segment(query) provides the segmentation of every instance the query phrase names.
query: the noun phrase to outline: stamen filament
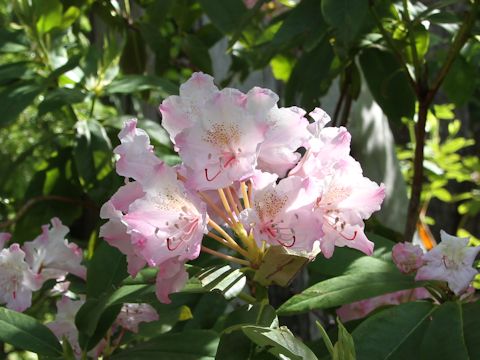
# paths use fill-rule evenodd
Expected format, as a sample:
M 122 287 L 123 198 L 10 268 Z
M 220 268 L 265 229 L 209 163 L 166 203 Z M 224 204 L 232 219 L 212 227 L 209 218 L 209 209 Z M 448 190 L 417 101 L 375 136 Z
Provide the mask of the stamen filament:
M 249 181 L 247 185 L 247 191 L 248 189 L 247 193 L 250 205 L 252 202 L 252 196 L 253 188 L 252 188 L 253 186 L 251 181 Z
M 230 203 L 230 204 L 234 211 L 237 216 L 238 219 L 239 217 L 239 213 L 236 202 L 235 201 L 232 195 L 232 193 L 230 187 L 226 187 L 225 190 L 226 190 L 227 198 Z
M 227 212 L 227 213 L 232 214 L 232 211 L 226 197 L 224 192 L 223 189 L 219 189 L 217 190 L 221 201 L 224 207 Z M 233 219 L 232 220 L 233 222 Z
M 231 186 L 230 188 L 236 203 L 240 212 L 244 210 L 244 209 L 237 193 L 237 192 L 234 187 Z
M 199 191 L 198 193 L 201 198 L 208 204 L 215 213 L 219 216 L 228 224 L 232 227 L 234 226 L 232 222 L 226 215 L 213 201 L 209 196 L 204 193 Z
M 206 247 L 202 245 L 201 248 L 202 251 L 210 254 L 224 259 L 241 265 L 250 266 L 249 262 L 243 259 L 238 258 L 228 255 L 222 253 L 211 249 Z
M 244 257 L 249 258 L 249 255 L 247 251 L 246 251 L 242 248 L 236 243 L 235 244 L 235 245 L 223 238 L 212 232 L 208 232 L 208 236 L 217 241 L 223 245 L 242 254 Z
M 250 208 L 250 203 L 247 188 L 245 184 L 246 183 L 242 181 L 240 185 L 241 185 L 241 189 L 243 198 L 244 205 L 246 209 Z
M 208 225 L 210 226 L 218 232 L 222 237 L 233 245 L 234 244 L 238 246 L 238 245 L 234 239 L 222 228 L 216 223 L 212 220 L 211 219 L 208 221 Z

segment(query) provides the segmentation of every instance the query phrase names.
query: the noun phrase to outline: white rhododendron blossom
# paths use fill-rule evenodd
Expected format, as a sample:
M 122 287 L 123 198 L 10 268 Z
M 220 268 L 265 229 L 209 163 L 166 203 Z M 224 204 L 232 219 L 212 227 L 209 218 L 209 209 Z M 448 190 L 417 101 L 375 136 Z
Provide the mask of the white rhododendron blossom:
M 86 269 L 81 263 L 83 259 L 82 251 L 76 244 L 69 242 L 64 238 L 69 231 L 68 227 L 64 226 L 58 218 L 53 218 L 51 222 L 52 226 L 42 225 L 42 234 L 32 241 L 25 242 L 22 247 L 16 243 L 11 244 L 9 248 L 4 247 L 11 237 L 10 233 L 0 233 L 0 248 L 4 249 L 0 251 L 0 303 L 5 303 L 7 308 L 22 312 L 31 306 L 32 292 L 39 290 L 47 280 L 54 279 L 58 281 L 58 288 L 53 291 L 63 288 L 63 292 L 67 292 L 69 281 L 65 282 L 65 277 L 70 273 L 85 280 L 86 277 Z
M 332 257 L 335 247 L 351 247 L 368 254 L 373 253 L 373 244 L 364 233 L 364 221 L 379 209 L 385 195 L 384 187 L 371 181 L 363 175 L 360 165 L 350 155 L 350 135 L 345 128 L 325 127 L 330 119 L 324 111 L 318 108 L 309 113 L 298 107 L 278 108 L 278 96 L 270 90 L 256 87 L 245 93 L 229 88 L 217 89 L 211 76 L 195 72 L 180 88 L 179 95 L 166 98 L 160 106 L 162 123 L 182 161 L 177 167 L 170 167 L 157 157 L 145 131 L 138 129 L 136 120 L 128 120 L 119 134 L 120 144 L 114 151 L 118 156 L 117 173 L 127 181 L 101 209 L 101 217 L 108 220 L 100 230 L 101 236 L 127 256 L 129 273 L 134 277 L 144 265 L 157 268 L 156 293 L 161 302 L 170 302 L 169 295 L 182 289 L 188 277 L 183 263 L 197 258 L 202 251 L 254 269 L 259 268 L 269 247 L 278 247 L 311 260 L 321 251 L 325 257 Z M 228 255 L 210 248 L 203 241 L 206 233 L 211 241 L 217 241 L 243 258 Z
M 0 251 L 0 303 L 6 304 L 6 307 L 21 312 L 30 307 L 32 298 L 32 291 L 36 291 L 41 287 L 42 283 L 36 276 L 25 260 L 25 254 L 18 244 L 12 244 L 9 248 L 5 248 Z
M 469 239 L 457 237 L 448 234 L 442 230 L 441 233 L 441 243 L 425 254 L 423 258 L 425 265 L 419 269 L 416 276 L 416 280 L 435 280 L 446 281 L 450 289 L 458 296 L 467 289 L 478 271 L 473 268 L 473 263 L 480 250 L 480 246 L 472 247 L 468 247 Z

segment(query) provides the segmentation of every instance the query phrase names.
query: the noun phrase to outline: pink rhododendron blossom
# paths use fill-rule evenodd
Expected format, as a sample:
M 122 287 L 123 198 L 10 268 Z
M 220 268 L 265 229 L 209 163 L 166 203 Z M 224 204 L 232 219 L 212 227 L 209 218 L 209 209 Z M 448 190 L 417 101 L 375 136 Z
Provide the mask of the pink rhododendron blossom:
M 169 295 L 172 293 L 180 291 L 185 285 L 188 279 L 188 274 L 185 269 L 185 265 L 184 262 L 177 259 L 170 259 L 159 265 L 159 270 L 156 279 L 156 294 L 158 299 L 162 302 L 167 304 L 171 302 Z
M 133 178 L 141 183 L 152 176 L 155 166 L 161 164 L 161 160 L 157 158 L 153 152 L 153 148 L 150 143 L 150 139 L 144 130 L 136 128 L 137 122 L 135 118 L 126 122 L 118 137 L 122 143 L 114 149 L 114 152 L 120 156 L 119 160 L 117 161 L 116 168 L 118 174 L 125 177 Z
M 429 292 L 423 288 L 414 288 L 416 289 L 403 290 L 367 299 L 344 305 L 337 309 L 336 312 L 341 321 L 344 322 L 364 318 L 373 311 L 381 307 L 391 305 L 396 305 L 417 300 L 430 298 Z
M 1 250 L 0 255 L 0 303 L 5 303 L 7 308 L 21 312 L 31 306 L 32 291 L 36 291 L 41 287 L 42 283 L 38 277 L 34 274 L 25 260 L 25 254 L 20 248 L 18 244 L 13 244 L 8 248 Z
M 235 181 L 245 180 L 254 173 L 257 162 L 258 150 L 268 128 L 266 120 L 269 111 L 278 99 L 276 95 L 264 89 L 255 88 L 246 94 L 234 89 L 224 89 L 218 93 L 204 104 L 198 118 L 192 126 L 179 133 L 175 138 L 176 145 L 184 163 L 188 170 L 188 177 L 197 190 L 216 189 L 231 185 Z
M 86 268 L 81 264 L 83 257 L 82 250 L 75 244 L 67 241 L 65 237 L 69 231 L 68 227 L 62 224 L 58 218 L 53 218 L 51 221 L 52 226 L 46 225 L 42 226 L 42 234 L 32 241 L 23 243 L 26 256 L 26 260 L 30 265 L 34 273 L 39 275 L 43 280 L 60 278 L 70 273 L 85 279 L 86 275 Z
M 257 242 L 265 241 L 271 245 L 281 245 L 288 248 L 299 248 L 307 251 L 311 251 L 315 240 L 319 240 L 321 236 L 321 230 L 320 225 L 313 215 L 312 210 L 312 206 L 314 199 L 308 193 L 308 181 L 297 177 L 289 177 L 281 180 L 278 184 L 273 182 L 267 185 L 262 189 L 256 189 L 253 200 L 253 211 L 251 218 L 254 223 L 253 229 Z
M 258 156 L 258 168 L 264 171 L 277 174 L 283 178 L 289 170 L 295 166 L 300 158 L 300 154 L 295 151 L 305 145 L 312 135 L 307 128 L 309 124 L 308 120 L 304 117 L 305 111 L 297 107 L 285 108 L 281 108 L 274 107 L 270 111 L 267 118 L 267 123 L 269 124 L 269 128 L 265 136 L 265 140 L 262 142 Z
M 146 260 L 136 252 L 131 240 L 131 236 L 127 232 L 127 227 L 122 221 L 123 215 L 128 211 L 129 205 L 144 195 L 142 188 L 138 182 L 131 182 L 119 188 L 109 201 L 103 205 L 100 211 L 100 218 L 110 220 L 100 228 L 99 235 L 105 239 L 110 245 L 116 247 L 127 256 L 128 268 L 128 273 L 134 276 L 146 265 Z
M 466 290 L 478 271 L 472 267 L 474 261 L 477 255 L 480 251 L 480 246 L 472 247 L 468 246 L 469 239 L 456 237 L 448 234 L 442 230 L 441 233 L 441 243 L 435 247 L 422 257 L 426 264 L 417 271 L 416 280 L 435 280 L 446 281 L 450 289 L 457 295 Z
M 364 233 L 363 219 L 367 219 L 373 212 L 379 210 L 385 195 L 384 185 L 378 185 L 362 175 L 360 165 L 350 157 L 337 162 L 335 172 L 331 175 L 320 179 L 312 177 L 318 188 L 318 195 L 315 205 L 315 212 L 322 220 L 322 229 L 325 234 L 320 243 L 321 250 L 325 257 L 331 257 L 335 246 L 341 247 L 346 246 L 360 250 L 368 255 L 372 254 L 374 244 L 368 240 Z
M 178 257 L 180 261 L 197 258 L 203 236 L 206 231 L 206 206 L 192 194 L 187 192 L 183 185 L 177 178 L 176 171 L 164 164 L 156 166 L 154 174 L 143 188 L 145 195 L 132 203 L 129 207 L 128 213 L 123 216 L 123 222 L 127 225 L 128 231 L 131 235 L 135 252 L 143 257 L 150 266 L 156 266 L 172 258 Z
M 79 358 L 81 355 L 81 348 L 78 341 L 78 331 L 75 325 L 75 317 L 78 311 L 85 301 L 83 300 L 73 300 L 65 296 L 56 302 L 57 309 L 57 313 L 54 321 L 46 324 L 59 340 L 66 338 L 70 344 L 75 355 Z
M 159 319 L 158 313 L 156 311 L 151 305 L 144 303 L 136 304 L 138 303 L 124 303 L 122 308 L 116 320 L 116 324 L 127 330 L 132 332 L 137 333 L 139 324 L 143 322 L 150 322 L 155 321 Z
M 163 101 L 159 108 L 162 115 L 162 125 L 168 132 L 173 143 L 175 143 L 175 137 L 183 130 L 192 126 L 197 120 L 201 116 L 202 108 L 206 100 L 219 92 L 218 88 L 213 84 L 213 78 L 209 75 L 198 72 L 193 74 L 189 80 L 180 86 L 180 96 L 171 96 Z
M 423 251 L 420 246 L 409 243 L 397 243 L 392 250 L 392 258 L 394 262 L 398 268 L 402 273 L 410 274 L 415 272 L 424 264 L 423 255 Z

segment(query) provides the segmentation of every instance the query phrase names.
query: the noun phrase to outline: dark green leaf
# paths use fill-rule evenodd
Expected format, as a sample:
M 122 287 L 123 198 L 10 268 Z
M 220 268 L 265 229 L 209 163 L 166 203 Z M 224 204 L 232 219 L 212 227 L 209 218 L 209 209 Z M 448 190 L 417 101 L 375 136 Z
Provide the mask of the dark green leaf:
M 187 55 L 192 63 L 197 69 L 207 73 L 212 73 L 212 64 L 210 56 L 208 49 L 197 36 L 193 35 L 188 35 L 184 40 L 182 46 L 183 50 Z
M 53 111 L 60 109 L 62 106 L 67 105 L 78 103 L 84 100 L 86 95 L 78 89 L 58 88 L 46 94 L 44 101 L 39 104 L 38 109 L 38 116 L 42 116 L 47 113 Z
M 352 43 L 356 39 L 368 12 L 368 0 L 322 0 L 322 12 L 325 19 L 334 29 L 340 41 L 348 45 Z
M 178 87 L 173 84 L 169 81 L 155 76 L 139 75 L 128 75 L 121 78 L 116 79 L 105 88 L 105 93 L 108 94 L 120 93 L 129 94 L 145 90 L 153 89 L 159 92 L 164 97 L 178 93 Z
M 0 119 L 0 127 L 6 126 L 15 121 L 20 114 L 30 105 L 31 105 L 37 96 L 42 91 L 42 87 L 35 83 L 22 82 L 22 83 L 3 88 L 0 92 L 0 107 L 2 110 L 2 115 Z
M 477 302 L 464 304 L 462 307 L 463 313 L 463 331 L 465 343 L 467 347 L 470 359 L 480 359 L 480 346 L 477 345 L 480 343 L 480 328 L 479 324 L 480 314 L 480 301 L 475 301 Z
M 102 242 L 97 248 L 91 261 L 88 266 L 87 273 L 87 298 L 96 298 L 105 293 L 109 293 L 115 290 L 121 282 L 121 281 L 127 277 L 127 267 L 125 255 L 121 253 L 118 249 L 112 247 L 105 242 Z
M 319 98 L 326 93 L 330 85 L 332 78 L 329 73 L 334 59 L 334 54 L 331 46 L 327 39 L 323 38 L 322 42 L 310 52 L 305 52 L 298 60 L 292 72 L 286 87 L 285 98 L 285 103 L 290 104 L 297 103 L 296 99 L 299 97 L 300 105 L 306 108 L 311 108 L 318 103 Z
M 463 56 L 459 55 L 454 62 L 442 85 L 442 88 L 450 100 L 458 106 L 464 105 L 472 96 L 476 88 L 476 82 L 471 80 L 476 77 L 476 70 L 474 66 L 468 62 Z
M 402 68 L 400 68 L 395 58 L 391 53 L 375 48 L 368 48 L 363 50 L 359 58 L 362 70 L 370 90 L 374 98 L 390 120 L 399 122 L 402 117 L 413 118 L 415 111 L 415 95 L 408 82 L 407 75 Z
M 253 342 L 260 346 L 266 346 L 271 347 L 268 351 L 281 359 L 285 357 L 294 360 L 316 360 L 317 358 L 313 352 L 300 340 L 293 335 L 288 328 L 282 326 L 282 327 L 274 329 L 266 327 L 254 326 L 243 326 L 242 330 Z
M 243 16 L 247 13 L 247 9 L 241 0 L 224 0 L 220 1 L 214 0 L 199 0 L 202 7 L 209 18 L 216 27 L 224 33 L 230 34 L 236 32 L 234 31 L 241 25 Z
M 420 354 L 421 358 L 427 360 L 448 360 L 452 359 L 459 360 L 470 360 L 464 339 L 463 326 L 463 317 L 461 305 L 456 302 L 448 302 L 441 305 L 435 312 L 427 330 L 424 336 Z
M 0 85 L 4 85 L 14 80 L 20 79 L 25 77 L 25 75 L 30 75 L 33 73 L 30 68 L 31 63 L 26 61 L 20 61 L 22 62 L 9 63 L 0 65 Z
M 129 349 L 122 351 L 111 357 L 112 360 L 140 360 L 163 359 L 188 360 L 214 360 L 219 339 L 217 334 L 213 331 L 209 330 L 190 330 L 177 333 L 168 333 L 155 338 L 147 342 L 141 344 Z
M 293 296 L 278 309 L 278 313 L 282 315 L 289 315 L 308 311 L 313 309 L 326 308 L 337 306 L 372 297 L 400 290 L 416 288 L 423 285 L 419 282 L 415 282 L 413 277 L 402 275 L 395 269 L 390 272 L 383 272 L 379 273 L 373 272 L 367 266 L 350 274 L 332 278 L 316 284 L 305 290 L 301 293 Z
M 51 330 L 33 318 L 24 314 L 4 308 L 0 308 L 0 340 L 13 345 L 18 348 L 34 352 L 41 355 L 56 357 L 61 356 L 62 352 L 62 348 L 56 337 Z
M 216 356 L 216 359 L 220 360 L 224 359 L 239 360 L 249 359 L 254 350 L 252 343 L 241 330 L 241 325 L 257 325 L 265 327 L 269 327 L 274 324 L 278 324 L 275 309 L 268 304 L 258 303 L 252 306 L 246 305 L 230 313 L 226 319 L 224 325 L 225 329 L 221 337 L 220 342 Z
M 412 302 L 392 307 L 379 312 L 363 321 L 353 332 L 353 338 L 356 346 L 357 360 L 374 360 L 387 359 L 392 360 L 413 359 L 418 358 L 418 353 L 423 337 L 424 332 L 428 325 L 429 319 L 437 307 L 428 302 Z

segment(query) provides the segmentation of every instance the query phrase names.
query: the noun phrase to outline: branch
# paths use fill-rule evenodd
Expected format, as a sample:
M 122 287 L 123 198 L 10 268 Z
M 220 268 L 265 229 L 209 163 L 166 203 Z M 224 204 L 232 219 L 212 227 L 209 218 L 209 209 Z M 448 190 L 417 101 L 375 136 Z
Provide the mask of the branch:
M 94 203 L 90 201 L 86 201 L 78 199 L 74 199 L 58 195 L 42 195 L 30 199 L 21 207 L 14 218 L 0 223 L 0 228 L 6 228 L 14 224 L 20 220 L 34 205 L 40 202 L 53 200 L 61 202 L 78 204 L 84 207 L 93 209 L 98 211 L 98 207 Z
M 426 96 L 426 101 L 428 105 L 433 101 L 433 99 L 438 91 L 449 71 L 460 51 L 468 39 L 470 34 L 470 31 L 475 21 L 478 6 L 480 1 L 478 0 L 474 0 L 472 7 L 469 13 L 467 14 L 465 22 L 463 22 L 457 34 L 453 43 L 448 52 L 447 57 L 434 82 L 432 86 L 428 92 Z

